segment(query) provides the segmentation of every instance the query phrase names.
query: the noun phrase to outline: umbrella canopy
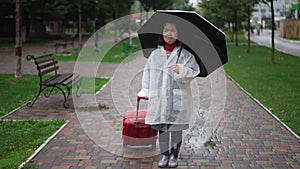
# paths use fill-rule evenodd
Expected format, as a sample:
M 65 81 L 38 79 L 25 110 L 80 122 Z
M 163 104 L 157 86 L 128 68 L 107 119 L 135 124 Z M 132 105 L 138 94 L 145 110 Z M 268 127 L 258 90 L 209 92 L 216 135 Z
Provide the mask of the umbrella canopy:
M 224 64 L 228 62 L 225 35 L 224 33 L 200 15 L 193 11 L 164 10 L 159 10 L 154 13 L 146 23 L 137 31 L 141 44 L 143 51 L 144 56 L 148 58 L 150 54 L 153 50 L 157 48 L 159 36 L 161 36 L 163 32 L 163 27 L 165 23 L 172 23 L 176 25 L 178 32 L 178 39 L 181 43 L 183 47 L 191 52 L 195 57 L 200 67 L 201 73 L 197 76 L 201 77 L 205 77 Z

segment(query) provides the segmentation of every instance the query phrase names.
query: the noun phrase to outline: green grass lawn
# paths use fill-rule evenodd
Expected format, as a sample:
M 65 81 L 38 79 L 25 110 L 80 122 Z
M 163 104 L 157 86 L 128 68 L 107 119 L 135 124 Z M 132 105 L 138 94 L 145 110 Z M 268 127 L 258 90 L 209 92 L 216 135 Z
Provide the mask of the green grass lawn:
M 100 45 L 99 46 L 99 53 L 95 53 L 94 51 L 95 47 L 93 46 L 84 46 L 82 49 L 80 57 L 78 57 L 78 49 L 75 49 L 70 56 L 66 56 L 59 54 L 54 55 L 58 59 L 56 60 L 65 61 L 69 61 L 90 62 L 106 62 L 119 63 L 126 59 L 126 61 L 130 61 L 133 60 L 133 56 L 124 56 L 124 45 L 122 41 L 117 44 L 115 46 L 113 42 L 108 42 Z M 132 44 L 137 46 L 137 48 L 134 48 L 130 47 L 128 53 L 133 53 L 137 52 L 141 50 L 140 44 L 138 38 L 133 38 L 132 40 Z
M 247 37 L 247 32 L 243 31 L 242 31 L 238 33 L 238 42 L 241 43 L 247 43 L 248 41 L 248 40 L 244 35 L 246 34 Z M 232 37 L 232 32 L 227 32 L 225 33 L 226 35 L 226 41 L 229 43 L 235 43 L 235 39 L 236 37 L 235 32 Z
M 0 74 L 0 106 L 1 104 L 0 111 L 0 116 L 2 116 L 8 113 L 14 109 L 33 99 L 34 99 L 38 92 L 39 88 L 39 80 L 38 76 L 32 75 L 23 75 L 22 79 L 20 80 L 15 80 L 13 74 Z M 79 91 L 79 93 L 94 93 L 100 89 L 109 79 L 91 78 L 83 78 L 81 87 Z M 57 89 L 54 93 L 60 93 Z
M 224 66 L 225 72 L 229 75 L 246 90 L 270 110 L 283 122 L 291 128 L 296 133 L 300 136 L 300 115 L 299 117 L 300 107 L 299 105 L 300 101 L 300 58 L 280 52 L 276 51 L 276 64 L 271 64 L 271 49 L 264 47 L 255 45 L 251 46 L 251 54 L 246 54 L 247 46 L 242 46 L 236 47 L 230 44 L 228 47 L 229 62 Z
M 291 40 L 300 41 L 300 38 L 289 38 L 289 40 Z
M 12 169 L 19 168 L 17 167 L 23 163 L 31 154 L 33 154 L 36 149 L 49 137 L 59 129 L 67 121 L 61 120 L 57 120 L 53 121 L 0 121 L 0 169 Z M 32 168 L 31 166 L 26 168 Z

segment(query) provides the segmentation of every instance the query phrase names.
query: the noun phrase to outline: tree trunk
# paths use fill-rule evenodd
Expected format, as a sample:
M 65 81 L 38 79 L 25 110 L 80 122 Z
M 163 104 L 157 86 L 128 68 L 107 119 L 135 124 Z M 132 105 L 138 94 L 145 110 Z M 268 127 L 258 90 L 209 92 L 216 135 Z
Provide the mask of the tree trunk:
M 250 20 L 251 14 L 250 9 L 250 5 L 248 5 L 247 8 L 247 15 L 248 19 L 247 17 L 248 26 L 247 24 L 248 30 L 247 34 L 248 32 L 248 44 L 247 53 L 250 53 L 251 49 L 250 41 L 251 43 L 250 38 L 250 30 L 251 32 L 250 28 L 251 30 Z
M 82 0 L 78 0 L 78 36 L 79 40 L 78 38 L 79 47 L 79 51 L 81 51 L 82 47 L 82 31 L 81 27 L 83 26 L 81 26 L 82 22 L 81 24 L 82 16 L 81 10 L 82 6 Z
M 230 23 L 229 27 L 230 26 L 231 37 L 230 42 L 232 42 L 233 44 L 234 40 L 234 28 L 233 23 L 234 22 Z
M 98 16 L 99 12 L 99 7 L 98 0 L 95 1 L 96 5 L 95 3 L 96 9 L 96 13 L 94 21 L 94 31 L 95 39 L 94 46 L 95 44 L 94 53 L 97 54 L 99 53 L 98 38 L 98 32 L 99 20 Z
M 141 3 L 140 6 L 140 27 L 141 27 L 143 23 L 143 19 L 142 15 L 143 15 L 142 11 L 143 11 L 142 3 L 140 2 Z
M 22 75 L 22 14 L 21 16 L 22 12 L 21 0 L 16 0 L 16 14 L 15 18 L 16 18 L 15 22 L 16 24 L 16 28 L 15 51 L 16 57 L 18 57 L 17 60 L 16 70 L 15 75 L 15 79 L 21 79 Z
M 115 32 L 114 41 L 117 45 L 118 37 L 119 26 L 118 22 L 119 8 L 119 6 L 117 0 L 115 0 Z
M 273 64 L 277 63 L 275 61 L 275 41 L 274 37 L 275 31 L 275 22 L 274 9 L 273 0 L 271 0 L 271 6 L 272 20 L 272 43 L 271 41 L 272 45 L 272 64 Z
M 130 11 L 131 7 L 129 4 L 128 8 L 128 12 L 127 12 L 129 17 L 128 18 L 128 29 L 129 41 L 130 47 L 132 44 L 131 29 L 131 16 Z
M 237 11 L 238 10 L 234 9 L 235 21 L 235 32 L 236 40 L 235 38 L 236 42 L 236 46 L 240 45 L 238 43 L 238 24 Z

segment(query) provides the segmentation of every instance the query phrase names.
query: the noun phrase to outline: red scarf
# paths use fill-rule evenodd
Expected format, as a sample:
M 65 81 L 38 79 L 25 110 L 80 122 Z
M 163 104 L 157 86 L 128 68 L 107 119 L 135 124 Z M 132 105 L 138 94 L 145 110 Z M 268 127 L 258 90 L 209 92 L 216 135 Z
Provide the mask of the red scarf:
M 164 47 L 167 52 L 172 52 L 175 47 L 176 47 L 176 43 L 170 44 L 165 43 L 165 46 Z

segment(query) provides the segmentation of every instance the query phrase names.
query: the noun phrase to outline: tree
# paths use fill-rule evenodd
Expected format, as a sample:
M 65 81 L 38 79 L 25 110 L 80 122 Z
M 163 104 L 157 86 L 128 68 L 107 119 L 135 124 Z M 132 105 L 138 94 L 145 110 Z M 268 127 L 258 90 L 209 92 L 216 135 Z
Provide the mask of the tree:
M 146 12 L 150 12 L 149 11 L 152 5 L 151 0 L 139 0 L 142 6 Z
M 247 53 L 250 53 L 251 49 L 251 44 L 250 46 L 251 42 L 251 35 L 250 37 L 252 27 L 250 21 L 251 15 L 254 10 L 254 5 L 260 2 L 258 0 L 252 1 L 254 0 L 248 0 L 247 9 L 247 26 L 248 42 Z
M 146 19 L 148 19 L 148 13 L 152 7 L 153 10 L 164 9 L 168 9 L 172 7 L 172 4 L 175 2 L 172 0 L 162 0 L 164 1 L 160 0 L 138 0 L 140 1 L 142 6 L 146 12 Z
M 266 4 L 270 7 L 271 11 L 271 15 L 272 23 L 271 22 L 272 26 L 271 24 L 272 33 L 271 38 L 272 51 L 272 55 L 271 59 L 273 65 L 274 64 L 276 63 L 275 58 L 275 37 L 274 39 L 275 31 L 275 22 L 274 7 L 273 0 L 260 0 L 260 2 L 262 2 Z
M 79 51 L 81 51 L 82 47 L 82 31 L 81 27 L 82 15 L 82 11 L 81 13 L 82 9 L 82 0 L 78 0 L 78 33 L 79 41 L 78 39 L 79 43 Z
M 225 23 L 225 20 L 221 18 L 220 14 L 219 13 L 219 9 L 218 11 L 219 6 L 218 2 L 215 0 L 202 0 L 202 2 L 198 3 L 197 13 L 198 12 L 200 14 L 212 23 L 218 27 L 223 27 Z
M 17 58 L 18 56 L 17 62 L 17 66 L 15 74 L 15 79 L 21 79 L 22 75 L 22 41 L 22 7 L 21 0 L 16 0 L 16 16 L 15 14 L 16 22 L 16 42 L 15 51 Z
M 160 0 L 152 0 L 152 2 L 151 6 L 153 10 L 159 10 L 170 9 L 172 7 L 173 1 L 174 0 L 162 0 L 164 1 Z
M 15 14 L 15 12 L 16 4 L 14 0 L 1 0 L 0 7 L 0 19 L 2 19 L 8 16 L 14 16 Z
M 202 13 L 205 18 L 206 18 L 219 27 L 223 27 L 225 23 L 229 23 L 229 25 L 233 24 L 233 30 L 230 25 L 230 30 L 232 30 L 232 39 L 231 37 L 232 41 L 235 34 L 235 43 L 237 47 L 238 45 L 238 32 L 242 22 L 246 21 L 246 14 L 247 0 L 204 0 L 197 5 L 200 7 L 200 13 Z
M 194 11 L 195 9 L 193 6 L 189 1 L 190 0 L 174 0 L 171 8 L 174 9 L 178 9 L 188 11 Z

